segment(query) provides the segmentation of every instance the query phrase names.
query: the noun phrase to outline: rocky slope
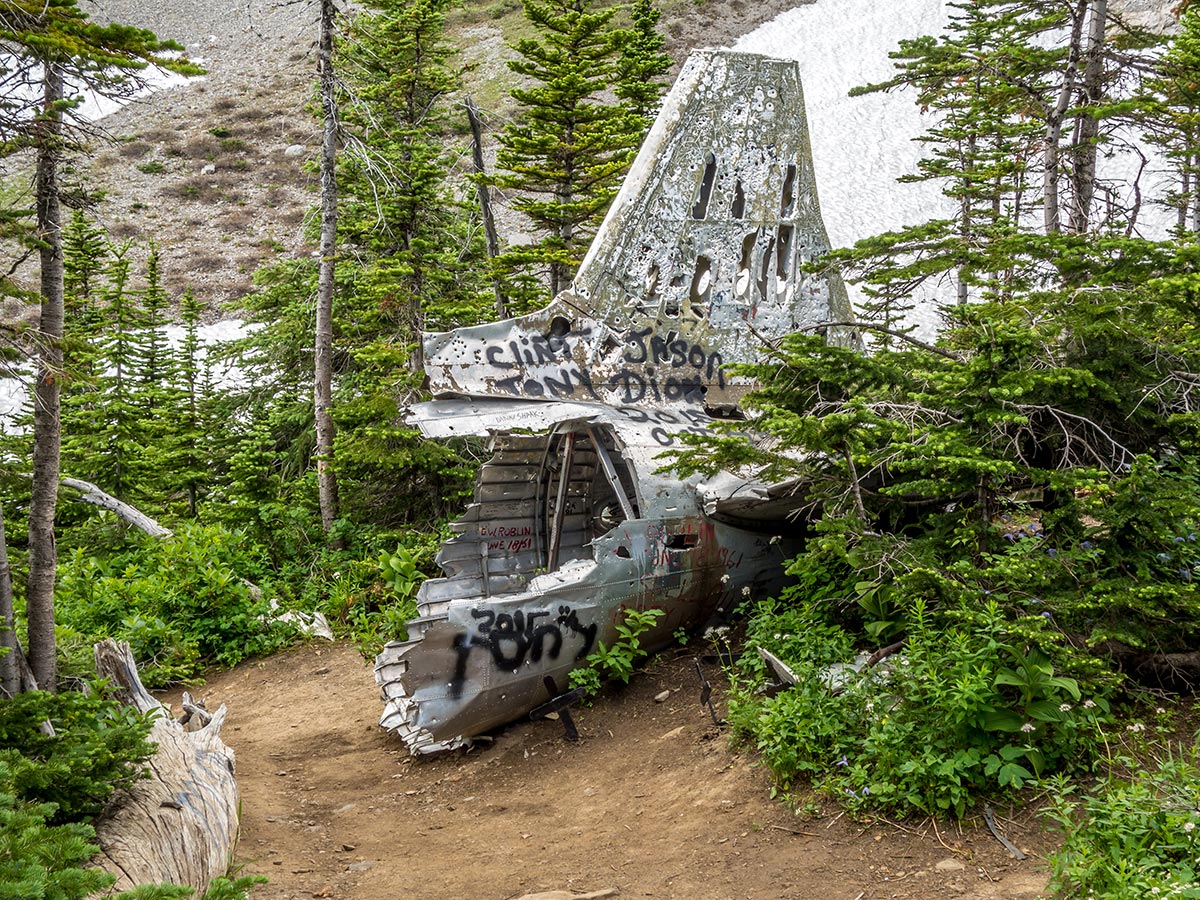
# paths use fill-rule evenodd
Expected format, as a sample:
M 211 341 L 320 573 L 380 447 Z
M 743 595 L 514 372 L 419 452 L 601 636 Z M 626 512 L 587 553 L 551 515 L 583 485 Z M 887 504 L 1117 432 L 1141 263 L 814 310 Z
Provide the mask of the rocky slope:
M 113 142 L 96 146 L 89 167 L 91 182 L 103 188 L 104 200 L 93 212 L 115 238 L 133 241 L 136 255 L 149 239 L 159 245 L 167 287 L 177 293 L 192 285 L 217 317 L 219 305 L 250 291 L 254 269 L 275 259 L 311 254 L 315 248 L 305 236 L 316 185 L 312 164 L 321 139 L 319 129 L 307 107 L 315 74 L 315 5 L 309 0 L 177 0 L 171 3 L 149 3 L 132 0 L 83 0 L 93 18 L 145 27 L 181 43 L 208 69 L 206 78 L 152 93 L 102 120 Z M 759 3 L 682 0 L 663 19 L 674 58 L 681 61 L 692 46 L 722 45 L 795 4 L 795 0 L 769 0 Z M 475 93 L 504 98 L 506 45 L 502 31 L 484 9 L 460 11 L 455 35 Z

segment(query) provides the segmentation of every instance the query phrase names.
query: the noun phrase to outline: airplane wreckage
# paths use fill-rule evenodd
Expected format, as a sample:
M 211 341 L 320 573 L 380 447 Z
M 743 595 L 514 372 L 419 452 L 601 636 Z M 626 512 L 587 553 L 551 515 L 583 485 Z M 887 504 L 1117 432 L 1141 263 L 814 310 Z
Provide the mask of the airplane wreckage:
M 490 436 L 493 456 L 480 469 L 472 502 L 436 558 L 445 575 L 422 583 L 408 641 L 389 643 L 377 658 L 375 673 L 386 703 L 380 725 L 399 734 L 414 755 L 466 747 L 472 738 L 545 704 L 600 642 L 611 644 L 627 610 L 663 609 L 644 646 L 664 646 L 679 627 L 698 626 L 748 595 L 762 595 L 783 583 L 783 552 L 774 543 L 796 498 L 725 472 L 713 479 L 664 475 L 660 453 L 681 445 L 681 434 L 704 432 L 714 418 L 736 416 L 738 401 L 753 385 L 724 366 L 758 360 L 765 342 L 799 330 L 850 319 L 846 290 L 837 276 L 808 276 L 799 267 L 830 249 L 818 205 L 798 67 L 795 63 L 728 51 L 703 50 L 687 61 L 571 286 L 540 311 L 514 319 L 424 336 L 426 367 L 434 400 L 414 406 L 409 417 L 426 437 Z M 857 335 L 830 327 L 826 339 L 850 345 Z

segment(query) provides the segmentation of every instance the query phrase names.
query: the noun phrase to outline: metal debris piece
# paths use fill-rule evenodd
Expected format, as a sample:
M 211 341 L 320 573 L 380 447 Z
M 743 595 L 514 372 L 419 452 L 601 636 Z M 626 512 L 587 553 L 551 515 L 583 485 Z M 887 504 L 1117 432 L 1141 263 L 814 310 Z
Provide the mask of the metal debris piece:
M 824 323 L 850 318 L 845 289 L 836 276 L 801 270 L 830 249 L 818 205 L 797 64 L 729 51 L 704 50 L 687 61 L 573 283 L 544 309 L 518 318 L 425 336 L 425 360 L 433 401 L 414 406 L 409 419 L 428 437 L 490 436 L 492 457 L 480 470 L 473 500 L 436 557 L 445 575 L 422 583 L 408 641 L 389 643 L 376 659 L 376 676 L 386 702 L 381 724 L 400 735 L 414 754 L 452 750 L 546 702 L 545 678 L 560 682 L 602 642 L 611 647 L 628 610 L 664 610 L 640 642 L 650 650 L 669 644 L 676 628 L 700 625 L 750 596 L 766 596 L 784 583 L 782 562 L 795 551 L 803 499 L 793 484 L 763 485 L 750 473 L 681 477 L 669 471 L 671 452 L 685 449 L 687 436 L 710 434 L 719 422 L 739 418 L 738 401 L 753 384 L 727 367 L 759 360 L 765 344 L 801 330 L 823 330 L 828 341 L 855 346 L 856 334 Z
M 993 809 L 989 806 L 984 806 L 983 815 L 985 823 L 997 841 L 1001 843 L 1010 854 L 1019 861 L 1027 859 L 1027 855 L 1008 839 L 1000 833 L 995 823 Z
M 695 666 L 701 685 L 701 692 L 700 701 L 702 705 L 706 706 L 712 719 L 714 726 L 719 727 L 725 723 L 718 717 L 711 699 L 712 693 L 712 688 L 703 671 L 700 660 L 698 658 L 695 662 Z
M 794 686 L 799 680 L 793 670 L 776 655 L 762 647 L 758 647 L 757 651 L 762 659 L 768 666 L 779 680 L 781 686 Z
M 559 693 L 557 685 L 553 677 L 546 675 L 543 680 L 545 686 L 551 697 L 549 701 L 533 709 L 530 713 L 530 719 L 544 718 L 556 713 L 563 725 L 566 737 L 569 741 L 577 741 L 579 737 L 578 731 L 570 711 L 570 706 L 584 698 L 586 694 L 586 688 L 576 688 L 565 693 Z

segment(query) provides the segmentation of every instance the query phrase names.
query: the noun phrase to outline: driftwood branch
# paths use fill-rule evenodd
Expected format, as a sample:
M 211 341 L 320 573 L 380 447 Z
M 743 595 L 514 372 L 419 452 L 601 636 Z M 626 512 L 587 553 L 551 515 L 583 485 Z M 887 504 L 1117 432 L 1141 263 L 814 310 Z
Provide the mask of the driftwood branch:
M 80 492 L 79 500 L 113 512 L 129 524 L 154 537 L 172 537 L 174 532 L 161 525 L 154 519 L 138 510 L 134 507 L 108 494 L 93 484 L 76 478 L 65 477 L 60 480 L 62 485 Z
M 202 895 L 214 878 L 226 874 L 238 833 L 238 800 L 233 751 L 222 742 L 219 734 L 227 713 L 223 705 L 195 731 L 186 731 L 142 685 L 129 645 L 108 639 L 95 646 L 96 672 L 109 680 L 122 702 L 157 716 L 149 737 L 159 748 L 149 764 L 149 777 L 134 784 L 113 806 L 97 825 L 97 838 L 102 850 L 94 864 L 117 877 L 116 891 L 147 883 L 171 883 L 194 887 Z
M 906 645 L 907 639 L 904 638 L 891 644 L 876 650 L 869 656 L 864 665 L 864 670 L 875 666 L 885 659 L 901 651 Z

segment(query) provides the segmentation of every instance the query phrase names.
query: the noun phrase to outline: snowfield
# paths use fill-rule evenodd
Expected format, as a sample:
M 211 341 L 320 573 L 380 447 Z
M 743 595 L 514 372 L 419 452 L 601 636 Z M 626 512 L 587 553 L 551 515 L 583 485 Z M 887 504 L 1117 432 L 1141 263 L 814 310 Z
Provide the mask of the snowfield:
M 940 34 L 949 21 L 949 7 L 941 0 L 895 0 L 885 5 L 866 0 L 818 0 L 813 4 L 793 9 L 738 40 L 733 49 L 798 60 L 800 65 L 821 208 L 832 246 L 846 247 L 863 238 L 903 226 L 951 215 L 952 208 L 935 183 L 897 184 L 897 177 L 916 173 L 923 147 L 914 140 L 930 123 L 930 114 L 921 115 L 910 90 L 852 98 L 847 93 L 854 87 L 887 80 L 896 70 L 888 56 L 901 39 Z M 1143 193 L 1161 192 L 1165 180 L 1159 155 L 1134 135 L 1115 136 L 1098 163 L 1099 176 L 1120 187 L 1123 203 L 1132 203 L 1132 184 L 1142 163 L 1136 153 L 1120 149 L 1121 139 L 1138 147 L 1150 160 L 1141 182 Z M 938 326 L 938 304 L 954 302 L 954 285 L 946 281 L 917 298 L 912 318 L 922 336 L 930 338 Z M 1165 238 L 1172 221 L 1170 210 L 1145 206 L 1139 215 L 1137 232 L 1146 237 Z M 1120 4 L 1124 12 L 1162 27 L 1171 18 L 1154 3 L 1127 2 Z M 863 293 L 850 284 L 850 299 L 857 305 Z
M 847 95 L 853 87 L 884 81 L 896 71 L 888 55 L 902 39 L 940 33 L 949 17 L 943 0 L 894 0 L 886 5 L 869 0 L 819 0 L 815 4 L 794 8 L 738 40 L 732 49 L 799 61 L 821 209 L 832 246 L 841 248 L 872 235 L 949 214 L 949 205 L 935 183 L 897 184 L 897 177 L 914 173 L 923 148 L 913 140 L 929 126 L 906 91 L 852 98 Z M 924 334 L 936 328 L 936 303 L 953 299 L 954 287 L 948 284 L 918 302 L 914 315 Z M 851 284 L 850 299 L 857 305 L 862 293 Z

